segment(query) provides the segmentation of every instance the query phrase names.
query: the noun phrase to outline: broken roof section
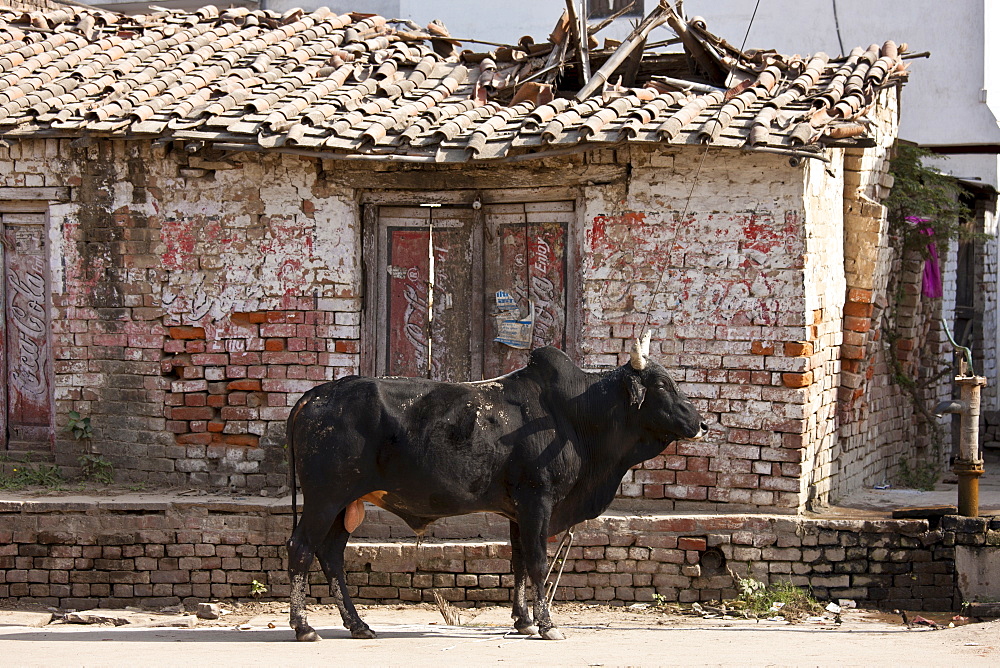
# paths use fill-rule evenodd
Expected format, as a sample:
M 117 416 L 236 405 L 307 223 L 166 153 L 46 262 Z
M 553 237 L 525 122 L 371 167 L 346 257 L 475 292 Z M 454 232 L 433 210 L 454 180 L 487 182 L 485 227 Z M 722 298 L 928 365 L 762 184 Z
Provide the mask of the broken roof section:
M 372 15 L 293 11 L 282 14 L 238 8 L 221 11 L 211 5 L 191 13 L 164 10 L 145 16 L 126 16 L 75 6 L 51 13 L 24 13 L 0 8 L 0 137 L 82 136 L 145 137 L 195 142 L 233 151 L 278 149 L 335 157 L 441 162 L 518 158 L 628 143 L 693 144 L 820 154 L 824 146 L 861 144 L 870 140 L 867 116 L 881 90 L 905 79 L 904 47 L 889 43 L 856 49 L 844 58 L 785 56 L 772 52 L 743 52 L 710 33 L 700 18 L 685 20 L 666 0 L 662 0 L 627 40 L 597 48 L 593 25 L 583 41 L 575 18 L 565 11 L 548 40 L 537 44 L 530 38 L 488 51 L 466 49 L 437 22 L 425 27 Z M 666 23 L 678 37 L 672 41 L 648 43 L 648 30 Z M 663 52 L 671 44 L 682 44 L 683 53 Z

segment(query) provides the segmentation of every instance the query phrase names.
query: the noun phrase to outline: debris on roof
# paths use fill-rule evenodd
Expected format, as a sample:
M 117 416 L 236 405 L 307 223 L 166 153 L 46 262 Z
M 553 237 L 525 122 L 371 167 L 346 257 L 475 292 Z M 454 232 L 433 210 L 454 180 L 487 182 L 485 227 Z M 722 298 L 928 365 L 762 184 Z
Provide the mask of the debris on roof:
M 782 55 L 769 51 L 742 51 L 710 33 L 701 18 L 686 19 L 666 0 L 662 0 L 625 41 L 598 44 L 596 36 L 607 22 L 590 26 L 583 40 L 581 23 L 565 10 L 545 43 L 524 36 L 514 45 L 491 44 L 453 35 L 437 21 L 427 26 L 360 13 L 337 15 L 328 10 L 276 12 L 208 6 L 192 12 L 164 10 L 138 17 L 75 6 L 49 13 L 0 10 L 0 137 L 144 137 L 203 143 L 224 150 L 291 150 L 330 157 L 446 162 L 513 158 L 537 152 L 567 152 L 622 143 L 695 144 L 819 155 L 824 147 L 870 143 L 868 114 L 882 88 L 897 85 L 907 77 L 902 57 L 907 47 L 892 42 L 855 49 L 846 57 Z M 666 24 L 677 38 L 649 43 L 651 29 Z M 664 50 L 680 43 L 683 53 Z

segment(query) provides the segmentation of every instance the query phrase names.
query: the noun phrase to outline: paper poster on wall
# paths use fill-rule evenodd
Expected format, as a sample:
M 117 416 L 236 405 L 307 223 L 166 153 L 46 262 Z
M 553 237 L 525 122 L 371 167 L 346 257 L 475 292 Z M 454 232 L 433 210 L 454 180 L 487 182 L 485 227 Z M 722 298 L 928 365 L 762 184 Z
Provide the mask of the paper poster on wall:
M 495 295 L 497 310 L 496 320 L 497 324 L 497 335 L 494 341 L 518 349 L 529 349 L 531 345 L 535 318 L 535 307 L 532 301 L 528 299 L 528 312 L 526 316 L 522 316 L 515 297 L 505 290 L 498 290 Z

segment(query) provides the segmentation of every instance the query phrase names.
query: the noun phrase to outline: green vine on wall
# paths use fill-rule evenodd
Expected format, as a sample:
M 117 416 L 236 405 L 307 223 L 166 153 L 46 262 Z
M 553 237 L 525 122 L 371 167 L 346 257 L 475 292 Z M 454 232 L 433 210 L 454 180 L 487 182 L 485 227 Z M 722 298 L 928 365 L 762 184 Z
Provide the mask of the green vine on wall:
M 891 162 L 890 173 L 895 179 L 889 196 L 884 203 L 887 208 L 890 233 L 896 241 L 895 250 L 902 256 L 906 251 L 915 250 L 925 259 L 929 256 L 928 243 L 933 240 L 938 246 L 939 252 L 943 253 L 951 240 L 963 240 L 985 236 L 974 234 L 961 222 L 972 214 L 960 197 L 962 191 L 954 178 L 941 173 L 939 169 L 924 163 L 926 159 L 940 156 L 913 144 L 898 142 L 894 148 L 895 155 Z M 920 218 L 926 221 L 917 226 L 907 218 Z M 934 232 L 931 238 L 920 230 L 928 228 Z

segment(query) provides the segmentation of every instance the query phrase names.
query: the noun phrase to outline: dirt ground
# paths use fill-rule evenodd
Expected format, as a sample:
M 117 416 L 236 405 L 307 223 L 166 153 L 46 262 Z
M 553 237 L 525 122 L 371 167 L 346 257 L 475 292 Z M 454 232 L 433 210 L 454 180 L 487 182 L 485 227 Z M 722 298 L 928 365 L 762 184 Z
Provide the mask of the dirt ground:
M 324 639 L 323 643 L 296 643 L 287 624 L 287 607 L 281 603 L 250 604 L 234 609 L 217 621 L 184 619 L 195 628 L 148 627 L 54 623 L 38 627 L 5 625 L 19 620 L 12 611 L 0 612 L 0 653 L 6 666 L 199 666 L 352 665 L 401 666 L 483 665 L 636 666 L 889 666 L 1000 665 L 1000 621 L 962 623 L 949 629 L 950 615 L 927 615 L 945 626 L 938 631 L 923 627 L 906 628 L 899 616 L 860 610 L 843 610 L 840 625 L 831 619 L 791 622 L 716 617 L 708 619 L 679 608 L 620 608 L 575 604 L 556 604 L 553 615 L 568 639 L 554 642 L 510 634 L 508 607 L 462 610 L 461 626 L 447 626 L 436 606 L 365 606 L 360 613 L 379 635 L 377 640 L 352 640 L 342 627 L 336 610 L 326 606 L 310 606 L 310 621 Z

